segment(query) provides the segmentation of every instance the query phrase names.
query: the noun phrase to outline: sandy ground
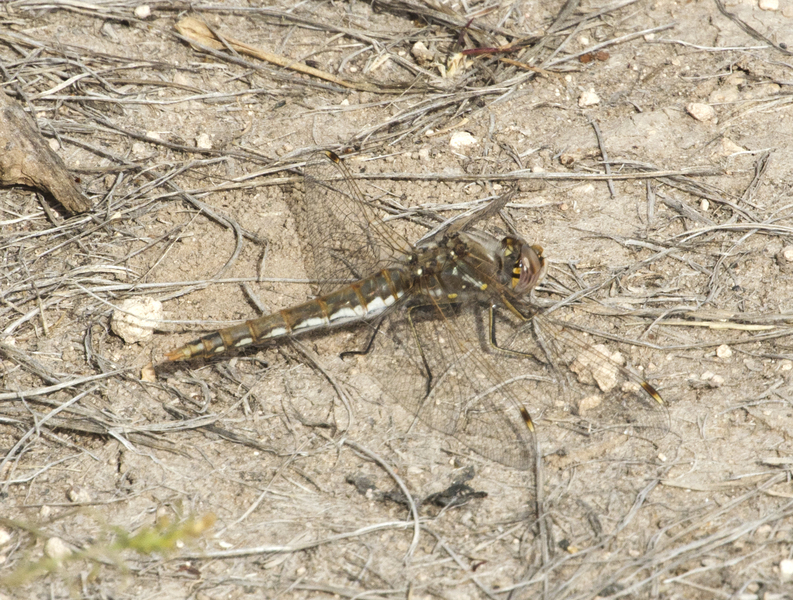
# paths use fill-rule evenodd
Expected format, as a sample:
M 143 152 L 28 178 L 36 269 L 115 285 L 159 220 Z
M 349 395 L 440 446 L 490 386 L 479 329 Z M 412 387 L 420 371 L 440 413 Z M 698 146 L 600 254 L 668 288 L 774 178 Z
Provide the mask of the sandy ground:
M 380 598 L 792 598 L 793 519 L 790 319 L 792 291 L 793 58 L 783 45 L 793 26 L 793 3 L 732 3 L 725 9 L 751 27 L 748 33 L 710 2 L 583 3 L 555 23 L 561 3 L 304 2 L 270 5 L 150 3 L 150 15 L 131 2 L 43 2 L 28 0 L 0 6 L 0 56 L 3 90 L 29 112 L 94 204 L 90 211 L 73 215 L 28 187 L 0 188 L 2 269 L 0 319 L 0 515 L 0 598 L 168 598 L 309 597 Z M 544 247 L 550 270 L 536 297 L 542 305 L 587 290 L 554 317 L 600 334 L 574 334 L 620 354 L 658 390 L 669 405 L 670 431 L 659 437 L 559 437 L 540 397 L 532 407 L 541 441 L 542 477 L 482 458 L 385 399 L 390 382 L 367 377 L 367 356 L 342 360 L 356 333 L 344 331 L 188 363 L 163 364 L 164 353 L 210 330 L 305 301 L 312 293 L 311 240 L 302 239 L 290 200 L 303 192 L 296 168 L 324 147 L 343 154 L 365 195 L 414 220 L 393 222 L 406 235 L 420 236 L 436 214 L 448 219 L 480 200 L 515 189 L 506 214 L 525 238 Z M 111 313 L 122 301 L 143 296 L 163 302 L 162 320 L 149 338 L 127 343 L 110 329 Z M 190 46 L 174 27 L 186 16 L 201 20 L 226 41 L 214 48 Z M 424 500 L 463 479 L 470 488 L 466 502 L 444 508 Z M 137 552 L 125 537 L 143 531 L 156 536 L 149 553 Z M 283 58 L 286 68 L 250 55 L 237 41 Z M 304 64 L 337 77 L 336 82 L 294 70 Z M 400 480 L 419 506 L 411 515 L 396 482 Z M 478 49 L 451 67 L 446 59 L 460 49 Z M 72 554 L 57 565 L 58 541 Z M 215 523 L 190 534 L 187 522 Z

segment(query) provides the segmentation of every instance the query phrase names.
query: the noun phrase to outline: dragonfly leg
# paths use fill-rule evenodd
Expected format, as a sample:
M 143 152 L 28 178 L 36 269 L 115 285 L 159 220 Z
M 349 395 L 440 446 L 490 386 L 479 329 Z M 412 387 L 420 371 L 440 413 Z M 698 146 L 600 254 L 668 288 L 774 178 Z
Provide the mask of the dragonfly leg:
M 421 404 L 429 395 L 432 389 L 432 383 L 433 377 L 418 334 L 416 330 L 412 315 L 413 310 L 420 307 L 418 305 L 408 308 L 406 315 L 408 323 L 423 363 L 426 375 L 426 388 L 424 397 Z
M 499 352 L 513 357 L 530 358 L 536 361 L 537 357 L 532 353 L 504 348 L 498 345 L 496 334 L 496 310 L 495 306 L 490 306 L 489 311 L 489 341 L 491 348 Z
M 366 355 L 370 353 L 374 346 L 374 341 L 384 320 L 380 319 L 375 324 L 372 333 L 363 349 L 346 351 L 341 352 L 339 356 L 342 360 L 350 356 Z

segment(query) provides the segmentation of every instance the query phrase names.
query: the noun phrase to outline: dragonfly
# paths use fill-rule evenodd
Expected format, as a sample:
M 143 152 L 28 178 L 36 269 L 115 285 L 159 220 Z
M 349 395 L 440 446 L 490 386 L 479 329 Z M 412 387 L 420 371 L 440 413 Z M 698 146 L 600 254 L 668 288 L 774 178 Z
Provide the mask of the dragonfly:
M 654 434 L 668 430 L 668 415 L 665 401 L 650 383 L 617 363 L 563 323 L 550 319 L 531 297 L 548 270 L 541 246 L 530 244 L 516 233 L 504 234 L 496 227 L 483 228 L 505 203 L 489 205 L 483 210 L 445 223 L 413 243 L 363 194 L 342 159 L 328 150 L 304 169 L 304 194 L 290 207 L 305 245 L 308 274 L 320 282 L 315 299 L 204 336 L 167 353 L 168 361 L 206 359 L 234 349 L 337 328 L 363 328 L 369 339 L 358 349 L 342 353 L 342 358 L 358 353 L 366 362 L 365 370 L 386 396 L 432 428 L 453 437 L 483 457 L 520 470 L 532 469 L 541 449 L 537 416 L 550 426 L 543 439 L 566 439 L 565 447 L 576 440 L 583 445 L 598 432 Z

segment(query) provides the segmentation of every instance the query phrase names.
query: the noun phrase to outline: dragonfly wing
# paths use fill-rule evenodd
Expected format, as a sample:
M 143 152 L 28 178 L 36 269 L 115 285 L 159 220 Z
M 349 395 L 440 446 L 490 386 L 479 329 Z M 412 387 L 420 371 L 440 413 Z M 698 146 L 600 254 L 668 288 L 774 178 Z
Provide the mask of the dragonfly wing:
M 513 318 L 504 318 L 501 310 L 496 322 L 497 346 L 511 351 L 531 354 L 545 364 L 545 369 L 558 384 L 558 393 L 550 398 L 536 398 L 543 406 L 533 405 L 535 411 L 541 412 L 546 420 L 568 431 L 578 431 L 578 439 L 568 434 L 564 445 L 569 449 L 591 443 L 591 437 L 601 434 L 628 434 L 644 439 L 657 440 L 670 431 L 670 420 L 667 405 L 655 389 L 641 377 L 619 364 L 605 346 L 592 344 L 581 334 L 567 327 L 563 323 L 549 319 L 541 314 L 516 327 Z
M 307 245 L 306 260 L 310 276 L 320 281 L 320 294 L 327 294 L 346 282 L 362 279 L 384 268 L 405 262 L 413 247 L 389 225 L 383 221 L 377 210 L 366 201 L 344 163 L 333 152 L 326 152 L 311 160 L 304 170 L 304 194 L 292 203 L 292 212 L 296 220 L 301 241 Z
M 396 313 L 380 327 L 367 367 L 373 376 L 386 383 L 381 386 L 391 401 L 399 404 L 433 429 L 452 436 L 482 456 L 508 466 L 525 470 L 533 467 L 537 449 L 535 438 L 526 408 L 536 384 L 536 374 L 525 368 L 526 359 L 511 357 L 504 363 L 482 343 L 483 323 L 483 307 L 473 301 L 463 304 L 431 304 L 408 307 Z

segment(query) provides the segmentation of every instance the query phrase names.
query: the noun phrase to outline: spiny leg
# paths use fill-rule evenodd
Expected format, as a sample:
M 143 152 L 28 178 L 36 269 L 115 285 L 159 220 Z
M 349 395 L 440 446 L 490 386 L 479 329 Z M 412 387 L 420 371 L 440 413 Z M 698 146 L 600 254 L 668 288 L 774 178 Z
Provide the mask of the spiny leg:
M 340 358 L 344 359 L 350 356 L 366 355 L 370 353 L 374 346 L 374 341 L 378 333 L 383 322 L 383 318 L 376 320 L 372 333 L 363 349 L 344 351 L 339 354 Z

